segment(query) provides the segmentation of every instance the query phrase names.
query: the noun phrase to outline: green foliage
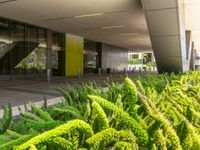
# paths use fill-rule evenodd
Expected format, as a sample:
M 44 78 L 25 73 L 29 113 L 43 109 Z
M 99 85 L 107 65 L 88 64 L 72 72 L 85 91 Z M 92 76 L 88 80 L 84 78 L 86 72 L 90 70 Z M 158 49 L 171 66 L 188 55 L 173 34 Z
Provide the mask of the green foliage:
M 118 95 L 120 92 L 121 94 L 121 91 L 122 85 L 118 83 L 112 82 L 111 84 L 107 83 L 108 89 L 109 89 L 107 93 L 107 96 L 106 96 L 108 100 L 114 103 L 116 103 L 117 99 L 118 99 Z M 119 93 L 117 94 L 115 93 Z
M 134 149 L 135 150 L 139 148 L 133 148 L 132 144 L 127 142 L 123 142 L 119 141 L 121 142 L 116 142 L 115 146 L 114 144 L 115 150 L 130 150 Z
M 49 114 L 49 113 L 36 106 L 36 105 L 30 102 L 29 104 L 30 104 L 31 109 L 33 113 L 41 118 L 46 121 L 53 121 L 53 120 Z
M 12 119 L 12 109 L 10 103 L 8 106 L 4 106 L 3 109 L 4 115 L 3 113 L 3 117 L 4 118 L 0 119 L 0 134 L 4 133 L 9 127 L 11 123 Z
M 129 65 L 134 65 L 143 64 L 143 59 L 129 59 L 128 61 Z
M 136 80 L 137 86 L 140 92 L 145 95 L 145 93 L 146 93 L 144 88 L 140 80 Z
M 109 122 L 106 115 L 104 111 L 101 107 L 97 102 L 93 102 L 92 104 L 92 108 L 91 119 L 90 123 L 92 126 L 95 133 L 108 128 L 109 126 Z
M 54 139 L 53 137 L 51 141 L 50 139 L 48 146 L 50 149 L 55 149 L 60 150 L 67 149 L 65 150 L 69 149 L 68 150 L 72 148 L 73 146 L 71 142 L 61 137 L 55 137 Z
M 34 135 L 25 135 L 15 140 L 11 140 L 11 141 L 4 144 L 0 145 L 0 149 L 3 150 L 12 150 L 14 146 L 20 145 L 21 144 L 25 142 L 36 135 L 37 134 L 32 134 Z
M 62 124 L 63 124 L 63 122 L 53 121 L 48 121 L 46 122 L 42 121 L 38 122 L 40 121 L 28 120 L 27 118 L 26 123 L 26 127 L 29 129 L 31 129 L 38 132 L 42 132 L 50 130 Z
M 20 118 L 13 118 L 13 120 L 9 129 L 10 130 L 17 132 L 16 133 L 24 135 L 30 134 L 33 132 L 29 132 L 29 130 L 27 126 L 26 127 L 26 122 L 27 122 L 25 118 L 24 118 L 18 117 Z
M 108 128 L 108 129 L 102 131 L 94 135 L 88 139 L 87 140 L 86 142 L 90 145 L 90 149 L 93 150 L 100 150 L 105 149 L 109 146 L 115 146 L 112 144 L 114 144 L 119 141 L 121 141 L 131 143 L 131 147 L 135 149 L 137 149 L 138 148 L 136 143 L 134 135 L 129 131 L 121 130 L 123 131 L 116 131 L 116 130 L 112 128 Z
M 22 135 L 14 131 L 8 130 L 7 130 L 5 134 L 6 135 L 13 139 L 16 139 L 21 137 Z
M 0 136 L 0 145 L 4 144 L 12 140 L 13 139 L 8 136 L 4 134 L 3 134 L 1 135 Z
M 145 145 L 148 143 L 148 135 L 146 131 L 140 126 L 140 124 L 126 112 L 122 109 L 116 106 L 112 103 L 103 98 L 96 96 L 89 95 L 88 97 L 92 100 L 98 102 L 102 107 L 115 113 L 117 120 L 120 122 L 122 130 L 123 129 L 127 129 L 127 128 L 133 131 L 133 132 L 137 137 L 139 144 L 140 145 L 144 146 Z
M 78 109 L 74 107 L 68 106 L 63 107 L 65 108 L 58 108 L 56 107 L 52 109 L 52 112 L 61 116 L 61 115 L 65 115 L 65 116 L 69 115 L 68 119 L 69 118 L 72 117 L 70 118 L 82 119 L 83 118 Z
M 155 146 L 156 146 L 158 150 L 167 150 L 167 142 L 163 134 L 162 130 L 159 129 L 155 131 L 153 135 L 153 140 L 155 144 Z
M 91 107 L 89 102 L 87 102 L 86 108 L 83 118 L 87 123 L 89 117 L 91 113 Z
M 176 75 L 174 74 L 150 75 L 132 80 L 126 77 L 123 83 L 110 82 L 110 79 L 107 83 L 108 88 L 103 90 L 94 82 L 87 84 L 63 87 L 58 89 L 65 98 L 62 102 L 49 107 L 45 101 L 43 108 L 40 108 L 31 103 L 31 110 L 24 111 L 20 110 L 20 115 L 12 118 L 10 109 L 4 107 L 4 115 L 0 122 L 1 127 L 0 144 L 0 150 L 9 150 L 13 149 L 22 150 L 34 149 L 45 150 L 52 150 L 56 149 L 61 150 L 84 150 L 88 149 L 101 150 L 111 149 L 122 150 L 135 150 L 139 149 L 152 150 L 200 150 L 200 71 L 195 71 Z
M 35 145 L 30 145 L 30 146 L 29 150 L 38 150 Z
M 125 77 L 125 80 L 123 90 L 127 92 L 124 92 L 123 99 L 124 99 L 124 103 L 129 107 L 137 103 L 138 99 L 138 95 L 136 86 L 135 85 L 131 79 L 127 77 L 126 79 Z
M 24 118 L 33 120 L 38 121 L 45 121 L 43 119 L 36 115 L 30 112 L 28 112 L 22 111 L 19 107 L 20 116 Z
M 74 121 L 70 121 L 65 124 L 55 128 L 49 131 L 47 131 L 33 138 L 21 145 L 17 147 L 16 146 L 16 150 L 24 150 L 31 147 L 29 146 L 31 145 L 35 145 L 36 147 L 42 144 L 46 144 L 53 140 L 51 139 L 53 138 L 63 136 L 68 134 L 72 134 L 74 131 L 78 131 L 84 133 L 85 138 L 88 138 L 93 135 L 93 131 L 89 125 L 83 121 L 79 120 L 72 120 Z M 60 144 L 62 144 L 61 142 Z

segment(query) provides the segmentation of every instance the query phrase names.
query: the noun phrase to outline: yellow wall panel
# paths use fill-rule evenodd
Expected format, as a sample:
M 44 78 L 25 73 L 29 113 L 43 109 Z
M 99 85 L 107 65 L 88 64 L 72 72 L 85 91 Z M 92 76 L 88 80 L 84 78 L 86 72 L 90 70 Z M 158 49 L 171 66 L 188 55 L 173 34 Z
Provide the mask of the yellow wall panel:
M 83 54 L 84 46 L 84 42 L 83 38 L 78 36 L 67 34 L 66 35 L 66 51 L 65 56 L 66 54 L 65 61 L 65 72 L 66 76 L 73 76 L 78 75 L 78 73 L 79 67 L 82 74 L 83 72 Z

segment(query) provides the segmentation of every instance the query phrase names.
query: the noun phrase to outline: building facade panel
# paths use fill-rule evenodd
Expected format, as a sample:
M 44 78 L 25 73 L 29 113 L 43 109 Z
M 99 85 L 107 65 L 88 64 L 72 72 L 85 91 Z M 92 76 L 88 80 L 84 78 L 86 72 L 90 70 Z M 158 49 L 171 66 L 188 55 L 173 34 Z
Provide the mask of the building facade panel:
M 102 68 L 105 72 L 106 69 L 110 69 L 116 71 L 116 72 L 118 71 L 120 72 L 124 70 L 124 68 L 128 69 L 128 51 L 127 49 L 114 46 L 108 44 L 104 44 L 103 42 L 102 47 Z

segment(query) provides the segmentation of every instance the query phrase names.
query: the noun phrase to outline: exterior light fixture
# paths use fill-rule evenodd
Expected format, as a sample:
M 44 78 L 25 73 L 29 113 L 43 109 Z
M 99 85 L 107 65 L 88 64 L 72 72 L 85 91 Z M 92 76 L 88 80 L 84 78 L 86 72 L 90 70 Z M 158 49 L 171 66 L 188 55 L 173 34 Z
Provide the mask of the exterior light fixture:
M 132 36 L 141 35 L 138 33 L 125 33 L 121 34 L 118 35 L 122 36 Z
M 88 14 L 82 15 L 74 16 L 74 18 L 80 18 L 89 17 L 100 16 L 104 14 L 102 13 L 96 13 L 92 14 Z
M 126 27 L 124 25 L 120 25 L 118 26 L 113 26 L 103 27 L 100 29 L 108 29 L 117 28 L 121 28 Z

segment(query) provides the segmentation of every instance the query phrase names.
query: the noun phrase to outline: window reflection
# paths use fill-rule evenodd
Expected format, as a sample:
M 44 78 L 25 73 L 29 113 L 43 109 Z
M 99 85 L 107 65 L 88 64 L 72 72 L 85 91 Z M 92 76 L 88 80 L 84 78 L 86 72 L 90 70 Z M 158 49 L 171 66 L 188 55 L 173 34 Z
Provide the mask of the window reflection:
M 84 43 L 84 72 L 87 73 L 95 73 L 97 69 L 97 58 L 98 54 L 97 52 L 96 45 L 97 43 L 93 41 L 87 40 L 85 40 Z
M 8 50 L 10 45 L 11 45 L 11 43 L 9 33 L 9 24 L 8 22 L 4 20 L 0 20 L 0 74 L 8 74 L 9 72 L 9 58 L 8 56 L 4 57 L 3 57 Z
M 2 19 L 0 19 L 0 74 L 27 74 L 40 73 L 44 73 L 46 68 L 46 44 L 45 29 L 42 29 L 35 27 L 19 23 L 11 21 L 6 21 Z
M 42 28 L 36 27 L 29 25 L 12 21 L 5 19 L 0 18 L 0 75 L 7 75 L 30 74 L 44 74 L 46 71 L 46 43 L 47 45 L 46 36 L 46 30 Z M 65 75 L 65 66 L 63 65 L 65 60 L 65 34 L 53 32 L 52 47 L 53 51 L 52 52 L 52 67 L 54 75 Z
M 45 73 L 46 65 L 46 49 L 42 47 L 38 47 L 36 48 L 25 58 L 14 68 L 17 69 L 24 69 L 28 72 L 26 73 Z
M 55 32 L 53 33 L 52 48 L 52 65 L 53 75 L 65 75 L 65 64 L 64 66 L 65 62 L 64 63 L 65 59 L 65 34 Z

